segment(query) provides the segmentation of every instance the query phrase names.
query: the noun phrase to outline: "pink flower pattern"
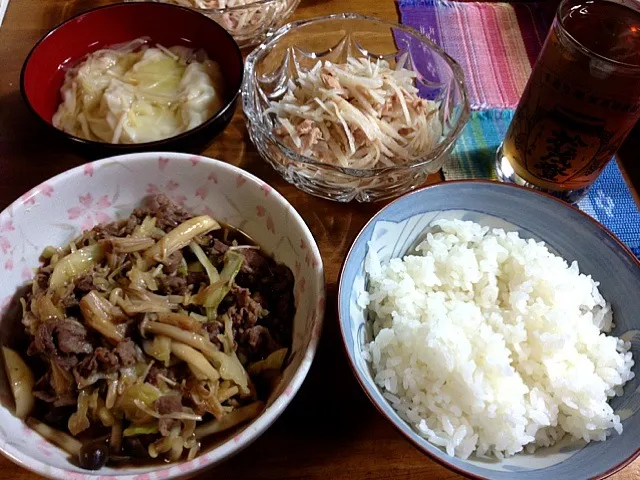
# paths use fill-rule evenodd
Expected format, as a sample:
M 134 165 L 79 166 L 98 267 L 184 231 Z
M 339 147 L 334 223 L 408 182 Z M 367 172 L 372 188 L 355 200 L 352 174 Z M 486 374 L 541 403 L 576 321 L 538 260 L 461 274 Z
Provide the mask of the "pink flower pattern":
M 3 254 L 7 254 L 11 248 L 11 243 L 7 237 L 0 235 L 0 250 Z M 10 232 L 15 231 L 15 228 L 12 221 L 11 220 L 0 223 L 0 233 L 6 233 Z
M 158 480 L 166 478 L 171 474 L 171 469 L 163 469 L 165 470 L 160 470 L 155 473 L 155 478 Z
M 162 193 L 166 194 L 170 194 L 174 192 L 180 187 L 179 183 L 173 180 L 169 180 L 162 186 L 155 184 L 149 183 L 147 186 L 146 193 L 149 195 L 153 195 Z M 171 199 L 179 205 L 184 207 L 187 200 L 187 196 L 173 194 L 169 195 Z
M 202 186 L 196 189 L 195 194 L 195 195 L 203 200 L 205 200 L 206 197 L 208 193 L 208 187 L 205 185 Z
M 274 234 L 276 233 L 275 231 L 275 227 L 273 219 L 270 214 L 267 214 L 267 218 L 266 222 L 267 230 Z
M 183 206 L 190 200 L 189 206 L 206 214 L 216 217 L 213 211 L 204 201 L 212 197 L 212 192 L 217 193 L 212 184 L 219 184 L 221 178 L 226 188 L 239 188 L 252 181 L 240 174 L 233 174 L 231 184 L 226 181 L 228 174 L 222 177 L 212 172 L 204 172 L 208 181 L 193 190 L 186 190 L 176 181 L 166 179 L 176 175 L 169 175 L 178 167 L 166 157 L 158 157 L 158 171 L 167 173 L 151 175 L 146 194 L 167 193 L 174 201 Z M 299 241 L 299 249 L 293 247 L 297 244 L 284 237 L 290 247 L 289 259 L 294 265 L 296 284 L 294 291 L 296 307 L 308 317 L 304 322 L 311 330 L 311 337 L 317 339 L 322 323 L 321 312 L 325 304 L 324 296 L 319 296 L 316 305 L 301 295 L 319 287 L 315 280 L 312 285 L 309 280 L 317 278 L 319 260 L 302 237 Z M 102 188 L 93 189 L 90 185 L 77 199 L 77 203 L 66 210 L 73 227 L 81 223 L 83 229 L 88 229 L 97 223 L 110 222 L 114 214 L 114 204 L 118 199 L 114 194 L 102 195 L 107 192 Z M 264 219 L 264 228 L 274 236 L 277 230 L 288 230 L 287 225 L 280 216 L 274 216 L 270 209 L 272 203 L 280 201 L 272 195 L 273 187 L 265 183 L 259 183 L 259 197 L 255 198 L 255 220 Z M 135 480 L 156 480 L 178 473 L 188 474 L 207 464 L 213 455 L 207 454 L 185 463 L 155 472 L 138 475 Z M 0 266 L 12 271 L 13 278 L 30 279 L 33 275 L 28 256 L 19 259 L 15 252 L 13 257 L 0 259 Z M 0 253 L 7 256 L 18 241 L 17 234 L 10 235 L 16 228 L 8 216 L 0 222 Z M 23 196 L 22 203 L 35 205 L 38 196 L 52 197 L 54 188 L 47 184 L 42 184 Z M 84 182 L 95 182 L 101 173 L 90 163 L 83 166 L 78 178 Z M 35 446 L 47 457 L 54 453 L 47 442 L 40 440 Z M 192 167 L 203 168 L 204 161 L 196 156 L 187 158 Z M 68 480 L 84 480 L 87 476 L 80 473 L 64 472 Z M 9 307 L 12 297 L 8 296 L 0 304 L 0 314 Z M 282 394 L 290 398 L 293 394 L 294 388 L 289 385 Z M 232 438 L 235 443 L 243 441 L 243 433 Z M 31 430 L 26 428 L 25 437 L 32 434 Z M 230 208 L 238 209 L 229 199 Z M 223 206 L 218 215 L 225 215 Z M 275 243 L 274 237 L 266 242 Z
M 46 183 L 44 183 L 32 189 L 25 194 L 21 197 L 24 203 L 30 205 L 35 205 L 36 201 L 36 197 L 39 195 L 43 195 L 47 197 L 51 197 L 54 191 L 53 187 L 52 187 Z
M 238 174 L 236 180 L 236 187 L 238 188 L 243 185 L 247 181 L 245 177 L 241 174 Z
M 33 271 L 29 267 L 25 266 L 22 270 L 21 276 L 23 280 L 30 280 L 33 276 Z
M 51 450 L 50 449 L 50 445 L 47 441 L 40 437 L 37 441 L 40 452 L 46 456 L 51 456 L 52 454 Z
M 79 197 L 79 205 L 78 205 L 67 210 L 69 220 L 74 220 L 82 218 L 82 223 L 81 228 L 84 230 L 88 230 L 98 223 L 107 223 L 111 221 L 111 216 L 104 211 L 113 204 L 105 194 L 95 201 L 91 193 L 87 193 Z
M 206 206 L 205 206 L 203 210 L 203 212 L 204 214 L 209 216 L 215 218 L 216 216 L 212 209 L 210 207 Z
M 158 166 L 160 171 L 164 171 L 169 162 L 169 159 L 164 157 L 159 157 L 158 160 Z
M 0 250 L 3 254 L 7 254 L 11 248 L 11 244 L 9 240 L 6 237 L 0 236 Z
M 0 224 L 0 232 L 8 232 L 15 231 L 15 226 L 14 226 L 12 221 L 10 220 Z

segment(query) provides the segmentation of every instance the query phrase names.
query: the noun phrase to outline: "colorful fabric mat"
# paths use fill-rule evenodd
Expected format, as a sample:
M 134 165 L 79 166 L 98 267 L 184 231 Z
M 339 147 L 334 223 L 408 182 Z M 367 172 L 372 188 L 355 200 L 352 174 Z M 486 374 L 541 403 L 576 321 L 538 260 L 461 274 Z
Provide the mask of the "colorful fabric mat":
M 515 108 L 527 82 L 532 67 L 541 49 L 553 16 L 554 2 L 506 4 L 500 3 L 456 2 L 436 0 L 399 0 L 401 22 L 418 30 L 440 46 L 460 64 L 465 74 L 471 107 L 475 109 L 496 108 Z
M 482 178 L 495 178 L 494 161 L 496 149 L 503 139 L 525 85 L 545 38 L 558 2 L 551 0 L 535 3 L 494 3 L 454 2 L 438 0 L 398 0 L 402 23 L 413 27 L 429 37 L 460 63 L 464 71 L 471 101 L 474 111 L 443 171 L 445 179 Z M 615 161 L 611 161 L 585 198 L 578 203 L 578 207 L 609 228 L 640 257 L 640 213 Z
M 470 120 L 460 137 L 443 171 L 445 178 L 449 180 L 472 178 L 496 178 L 494 166 L 495 153 L 505 134 L 513 115 L 513 110 L 493 110 L 473 112 Z M 593 217 L 613 232 L 633 251 L 636 256 L 640 257 L 640 213 L 615 161 L 611 161 L 586 195 L 576 206 Z

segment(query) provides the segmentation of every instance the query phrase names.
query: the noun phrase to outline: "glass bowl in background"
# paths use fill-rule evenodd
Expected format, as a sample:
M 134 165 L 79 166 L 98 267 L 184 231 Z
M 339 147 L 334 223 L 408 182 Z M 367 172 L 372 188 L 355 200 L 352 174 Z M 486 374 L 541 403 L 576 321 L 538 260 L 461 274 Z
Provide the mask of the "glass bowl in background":
M 299 4 L 301 0 L 151 0 L 157 2 L 174 4 L 193 9 L 205 15 L 214 20 L 222 26 L 230 33 L 241 48 L 257 45 L 266 39 L 268 34 L 283 25 Z M 132 1 L 148 1 L 146 0 L 128 0 Z
M 423 184 L 427 176 L 440 170 L 469 116 L 469 105 L 462 71 L 457 63 L 429 39 L 412 28 L 356 14 L 339 14 L 309 20 L 293 22 L 282 27 L 265 43 L 256 48 L 246 59 L 242 96 L 250 137 L 260 153 L 286 180 L 306 192 L 320 197 L 343 202 L 354 200 L 364 202 L 380 200 L 396 196 Z M 385 59 L 393 67 L 400 64 L 417 72 L 417 85 L 420 97 L 439 102 L 439 117 L 443 133 L 435 148 L 425 154 L 423 158 L 401 165 L 362 170 L 331 165 L 297 153 L 286 146 L 274 135 L 275 116 L 263 114 L 272 101 L 277 101 L 285 94 L 287 83 L 296 77 L 298 71 L 307 71 L 320 60 L 343 64 L 350 55 L 359 58 Z

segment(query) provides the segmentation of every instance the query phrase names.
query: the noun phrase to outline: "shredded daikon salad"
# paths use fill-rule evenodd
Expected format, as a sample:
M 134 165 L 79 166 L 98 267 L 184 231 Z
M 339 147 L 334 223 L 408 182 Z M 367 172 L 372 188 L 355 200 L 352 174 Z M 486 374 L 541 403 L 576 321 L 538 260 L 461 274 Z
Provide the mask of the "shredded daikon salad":
M 416 73 L 401 66 L 393 70 L 387 61 L 351 57 L 345 65 L 319 61 L 310 71 L 300 73 L 296 80 L 290 80 L 285 95 L 278 102 L 272 102 L 266 113 L 275 114 L 278 127 L 274 132 L 282 142 L 297 153 L 314 158 L 324 163 L 349 168 L 366 169 L 403 164 L 421 158 L 435 147 L 442 134 L 442 128 L 438 118 L 438 106 L 436 102 L 420 98 L 415 83 Z
M 67 72 L 61 91 L 62 101 L 52 120 L 54 126 L 66 132 L 85 139 L 110 143 L 134 144 L 159 140 L 177 135 L 196 127 L 212 117 L 223 105 L 222 98 L 223 78 L 218 64 L 208 58 L 204 51 L 197 51 L 181 46 L 166 48 L 161 45 L 150 46 L 148 40 L 140 38 L 128 43 L 99 50 L 91 54 L 82 62 Z
M 292 0 L 280 0 L 273 3 L 255 5 L 255 7 L 228 12 L 214 18 L 217 21 L 234 36 L 244 37 L 259 30 L 263 30 L 270 27 L 271 22 L 278 18 L 283 11 L 290 6 Z M 232 9 L 238 7 L 249 6 L 261 0 L 162 0 L 166 3 L 171 3 L 186 7 L 210 10 L 217 10 Z

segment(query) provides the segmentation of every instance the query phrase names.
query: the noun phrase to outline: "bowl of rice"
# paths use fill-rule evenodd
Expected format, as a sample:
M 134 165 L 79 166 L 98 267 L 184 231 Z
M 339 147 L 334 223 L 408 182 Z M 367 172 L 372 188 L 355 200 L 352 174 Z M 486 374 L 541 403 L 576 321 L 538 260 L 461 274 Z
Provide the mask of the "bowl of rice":
M 348 358 L 361 386 L 382 414 L 406 437 L 422 451 L 446 467 L 473 478 L 540 480 L 544 479 L 605 478 L 633 461 L 640 453 L 640 382 L 637 365 L 640 358 L 640 262 L 615 236 L 589 216 L 549 196 L 525 188 L 486 181 L 462 181 L 439 184 L 407 194 L 381 210 L 360 232 L 345 260 L 339 283 L 339 321 Z
M 339 202 L 359 201 L 363 202 L 376 201 L 397 196 L 423 184 L 427 176 L 440 170 L 469 116 L 469 108 L 462 70 L 456 62 L 424 35 L 409 27 L 355 14 L 345 13 L 286 24 L 247 57 L 243 87 L 243 106 L 251 139 L 263 158 L 289 182 L 307 193 Z

